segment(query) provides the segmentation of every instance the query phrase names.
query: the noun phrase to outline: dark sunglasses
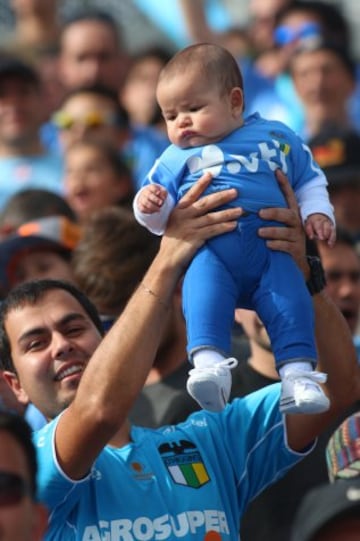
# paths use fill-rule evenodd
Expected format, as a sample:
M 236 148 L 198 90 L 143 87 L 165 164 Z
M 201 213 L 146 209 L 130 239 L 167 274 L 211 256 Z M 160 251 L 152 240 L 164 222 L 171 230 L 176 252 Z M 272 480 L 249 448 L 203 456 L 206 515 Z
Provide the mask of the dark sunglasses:
M 22 478 L 18 474 L 0 471 L 0 507 L 10 506 L 18 504 L 22 499 L 24 497 L 31 494 L 31 490 L 29 484 Z

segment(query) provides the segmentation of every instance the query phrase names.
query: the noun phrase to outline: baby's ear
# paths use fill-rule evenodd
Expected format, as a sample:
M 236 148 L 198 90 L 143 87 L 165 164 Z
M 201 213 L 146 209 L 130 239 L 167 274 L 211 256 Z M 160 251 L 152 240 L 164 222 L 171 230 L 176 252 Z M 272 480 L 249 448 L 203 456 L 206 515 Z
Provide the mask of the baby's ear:
M 232 109 L 234 116 L 240 116 L 242 113 L 244 108 L 244 104 L 243 91 L 240 87 L 235 87 L 231 90 L 231 94 L 230 97 Z

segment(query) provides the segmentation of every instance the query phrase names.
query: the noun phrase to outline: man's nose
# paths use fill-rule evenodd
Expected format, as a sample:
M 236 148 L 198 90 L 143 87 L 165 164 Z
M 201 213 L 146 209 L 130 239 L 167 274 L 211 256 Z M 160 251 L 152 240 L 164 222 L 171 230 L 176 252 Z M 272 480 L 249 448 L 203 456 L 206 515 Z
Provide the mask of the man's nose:
M 59 332 L 55 333 L 54 332 L 52 343 L 53 347 L 54 355 L 57 358 L 62 358 L 66 357 L 69 353 L 73 351 L 73 346 L 71 342 L 66 336 Z

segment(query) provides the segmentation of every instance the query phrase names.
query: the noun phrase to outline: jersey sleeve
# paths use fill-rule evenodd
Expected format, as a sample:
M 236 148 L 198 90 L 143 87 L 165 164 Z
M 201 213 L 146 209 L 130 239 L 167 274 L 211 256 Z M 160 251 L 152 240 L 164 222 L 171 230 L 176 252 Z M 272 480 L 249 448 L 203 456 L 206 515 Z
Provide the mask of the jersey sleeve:
M 315 160 L 309 147 L 304 143 L 300 137 L 294 134 L 292 148 L 292 170 L 291 175 L 293 180 L 292 184 L 300 209 L 301 217 L 304 222 L 309 215 L 315 213 L 320 213 L 325 214 L 334 224 L 335 221 L 333 209 L 327 188 L 328 183 L 325 174 Z
M 58 513 L 64 514 L 64 507 L 70 509 L 75 506 L 79 497 L 79 491 L 76 489 L 89 479 L 90 475 L 79 481 L 71 480 L 62 470 L 56 458 L 55 443 L 55 433 L 58 420 L 60 417 L 57 418 L 38 431 L 34 432 L 33 439 L 36 449 L 38 462 L 39 466 L 38 471 L 38 494 L 39 500 L 45 503 L 50 512 L 51 517 L 55 518 Z
M 221 430 L 227 447 L 227 451 L 234 468 L 237 481 L 237 488 L 239 500 L 249 502 L 268 486 L 284 476 L 290 468 L 309 453 L 310 448 L 301 453 L 291 450 L 287 442 L 285 418 L 279 411 L 280 384 L 273 384 L 239 399 L 235 399 L 223 416 Z

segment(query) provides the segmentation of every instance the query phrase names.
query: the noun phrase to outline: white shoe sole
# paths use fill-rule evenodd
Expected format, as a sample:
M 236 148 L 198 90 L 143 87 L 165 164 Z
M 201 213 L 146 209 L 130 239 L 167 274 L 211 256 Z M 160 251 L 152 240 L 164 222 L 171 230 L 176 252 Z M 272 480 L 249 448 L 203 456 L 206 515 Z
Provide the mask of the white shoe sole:
M 223 389 L 216 383 L 210 380 L 202 380 L 197 379 L 193 385 L 190 379 L 187 384 L 187 390 L 192 397 L 202 408 L 212 412 L 219 412 L 223 410 L 227 402 Z
M 308 400 L 304 399 L 297 404 L 293 397 L 281 399 L 280 404 L 280 412 L 285 414 L 290 413 L 297 414 L 315 414 L 324 412 L 328 410 L 330 405 L 329 399 L 324 395 L 321 399 L 316 402 L 313 400 Z

